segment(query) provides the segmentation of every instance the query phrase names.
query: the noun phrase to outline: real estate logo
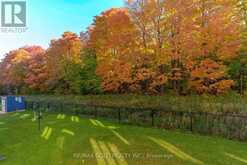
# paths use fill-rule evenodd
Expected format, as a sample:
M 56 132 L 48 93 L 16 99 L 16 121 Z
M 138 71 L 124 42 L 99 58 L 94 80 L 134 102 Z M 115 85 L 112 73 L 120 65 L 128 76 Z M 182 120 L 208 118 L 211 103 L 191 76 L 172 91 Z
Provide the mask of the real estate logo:
M 24 32 L 27 30 L 26 26 L 27 22 L 26 11 L 26 1 L 2 1 L 1 4 L 1 32 L 10 33 L 19 33 Z
M 26 2 L 24 1 L 17 1 L 13 2 L 9 1 L 4 1 L 3 3 L 2 1 L 1 14 L 2 17 L 1 22 L 1 26 L 4 27 L 25 27 L 26 25 Z

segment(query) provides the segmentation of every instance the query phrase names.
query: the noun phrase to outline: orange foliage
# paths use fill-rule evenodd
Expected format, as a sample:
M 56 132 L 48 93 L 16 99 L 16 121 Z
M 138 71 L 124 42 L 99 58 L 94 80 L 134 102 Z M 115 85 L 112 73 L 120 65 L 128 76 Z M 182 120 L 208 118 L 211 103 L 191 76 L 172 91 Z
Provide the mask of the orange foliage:
M 168 79 L 165 75 L 162 74 L 157 72 L 150 69 L 144 68 L 140 68 L 142 69 L 137 69 L 133 76 L 133 82 L 130 87 L 131 91 L 136 93 L 155 94 L 161 93 L 161 87 L 165 85 L 167 83 Z
M 47 79 L 48 75 L 46 65 L 46 61 L 45 52 L 42 48 L 38 47 L 33 47 L 36 48 L 30 51 L 32 55 L 30 59 L 27 62 L 27 73 L 25 78 L 25 82 L 28 86 L 30 88 L 39 91 L 46 91 L 47 87 L 45 83 Z
M 59 81 L 63 79 L 67 73 L 67 69 L 68 65 L 75 64 L 79 64 L 82 62 L 81 59 L 81 55 L 82 43 L 80 39 L 75 33 L 69 32 L 65 32 L 62 36 L 62 37 L 56 40 L 52 40 L 50 46 L 46 52 L 46 65 L 48 74 L 48 78 L 47 83 L 50 84 L 54 85 L 60 83 Z
M 186 91 L 188 88 L 200 94 L 206 93 L 215 94 L 223 93 L 231 89 L 235 83 L 227 77 L 228 65 L 237 56 L 241 45 L 241 34 L 243 27 L 242 13 L 237 11 L 236 0 L 172 0 L 168 1 L 162 0 L 126 0 L 126 8 L 114 8 L 103 12 L 98 16 L 95 17 L 94 22 L 85 33 L 81 33 L 79 38 L 75 33 L 69 32 L 65 32 L 62 37 L 56 40 L 52 40 L 49 48 L 45 51 L 39 47 L 26 47 L 13 51 L 8 54 L 0 65 L 1 73 L 0 72 L 1 85 L 21 87 L 26 86 L 29 88 L 41 91 L 45 91 L 58 86 L 62 90 L 68 90 L 80 92 L 81 86 L 81 70 L 83 70 L 83 58 L 81 57 L 83 49 L 89 49 L 97 60 L 97 74 L 101 79 L 101 87 L 105 92 L 122 93 L 130 92 L 150 94 L 163 94 L 165 85 L 171 82 L 170 86 L 177 92 Z
M 44 52 L 44 51 L 41 47 L 37 46 L 31 46 L 29 47 L 24 47 L 14 51 L 12 51 L 6 55 L 5 59 L 3 61 L 0 66 L 2 71 L 0 76 L 1 80 L 1 85 L 7 86 L 11 88 L 16 88 L 17 92 L 23 87 L 26 85 L 28 86 L 32 84 L 34 82 L 27 81 L 28 79 L 33 78 L 39 76 L 35 74 L 30 73 L 32 72 L 32 65 L 31 61 L 39 54 L 45 53 Z M 38 61 L 36 61 L 33 63 L 35 66 Z M 42 83 L 43 82 L 39 82 L 39 84 Z
M 119 60 L 115 60 L 108 64 L 106 63 L 101 65 L 101 68 L 98 68 L 97 73 L 98 75 L 102 77 L 103 81 L 102 82 L 102 88 L 107 92 L 112 92 L 114 93 L 123 92 L 121 93 L 126 92 L 128 91 L 128 87 L 132 80 L 131 79 L 131 65 L 130 65 Z
M 191 89 L 194 90 L 200 94 L 207 93 L 214 94 L 218 94 L 223 93 L 230 89 L 234 84 L 233 80 L 228 80 L 226 77 L 226 67 L 223 65 L 219 64 L 214 61 L 209 59 L 206 59 L 200 63 L 199 66 L 194 68 L 195 69 L 191 71 L 191 79 L 189 83 Z
M 129 55 L 133 53 L 134 50 L 132 49 L 135 44 L 135 39 L 133 36 L 135 30 L 134 25 L 131 21 L 127 10 L 125 9 L 114 8 L 106 11 L 101 14 L 100 16 L 96 16 L 94 22 L 93 26 L 89 29 L 90 35 L 90 39 L 89 41 L 91 46 L 95 49 L 97 56 L 98 60 L 103 60 L 107 58 L 109 61 L 113 59 L 120 58 L 126 59 L 130 60 Z

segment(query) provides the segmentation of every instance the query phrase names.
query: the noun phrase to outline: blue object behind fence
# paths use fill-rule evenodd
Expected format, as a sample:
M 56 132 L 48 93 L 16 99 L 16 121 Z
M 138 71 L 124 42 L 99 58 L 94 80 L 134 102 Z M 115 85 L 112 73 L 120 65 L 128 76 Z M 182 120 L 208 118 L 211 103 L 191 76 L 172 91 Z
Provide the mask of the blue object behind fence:
M 5 112 L 12 112 L 16 111 L 25 110 L 25 102 L 24 97 L 20 96 L 4 96 L 6 97 L 2 97 L 2 111 Z

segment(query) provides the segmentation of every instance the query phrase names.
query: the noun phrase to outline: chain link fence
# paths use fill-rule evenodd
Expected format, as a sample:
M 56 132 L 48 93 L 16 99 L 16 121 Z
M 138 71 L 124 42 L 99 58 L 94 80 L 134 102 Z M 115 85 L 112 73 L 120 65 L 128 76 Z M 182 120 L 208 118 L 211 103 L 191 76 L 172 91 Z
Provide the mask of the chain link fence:
M 87 117 L 100 118 L 104 118 L 114 120 L 120 123 L 130 124 L 147 127 L 153 127 L 169 129 L 173 129 L 185 131 L 188 131 L 205 135 L 221 136 L 230 139 L 234 139 L 242 141 L 247 141 L 247 116 L 230 113 L 215 113 L 201 112 L 179 111 L 173 111 L 168 109 L 136 108 L 106 106 L 92 105 L 58 102 L 40 102 L 27 101 L 26 104 L 27 109 L 34 111 L 37 110 L 41 110 L 45 112 L 54 113 L 60 113 L 78 115 Z

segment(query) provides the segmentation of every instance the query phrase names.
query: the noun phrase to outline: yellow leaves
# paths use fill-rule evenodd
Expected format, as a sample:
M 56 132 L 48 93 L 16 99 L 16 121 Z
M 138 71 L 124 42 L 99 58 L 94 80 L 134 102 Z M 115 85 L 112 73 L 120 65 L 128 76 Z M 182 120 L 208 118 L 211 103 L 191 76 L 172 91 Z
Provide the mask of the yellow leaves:
M 98 66 L 97 70 L 97 74 L 101 76 L 102 78 L 102 84 L 101 84 L 104 91 L 109 92 L 117 93 L 134 92 L 140 93 L 145 92 L 147 92 L 151 94 L 158 93 L 159 88 L 167 83 L 168 79 L 165 75 L 159 73 L 148 68 L 133 68 L 130 64 L 122 62 L 121 60 L 114 60 L 110 62 L 112 63 L 102 63 Z
M 95 17 L 93 30 L 92 28 L 90 31 L 90 38 L 89 42 L 92 48 L 94 48 L 96 52 L 97 58 L 99 60 L 103 60 L 109 58 L 113 58 L 109 60 L 120 58 L 122 56 L 126 56 L 131 53 L 132 53 L 134 49 L 134 45 L 136 45 L 135 36 L 135 29 L 134 25 L 131 21 L 127 9 L 115 8 L 103 12 L 100 16 Z
M 133 81 L 130 87 L 130 88 L 132 92 L 143 93 L 156 94 L 160 92 L 161 87 L 165 85 L 168 81 L 168 77 L 150 68 L 139 68 L 141 69 L 136 69 L 136 70 L 133 76 Z
M 70 32 L 65 32 L 60 39 L 56 40 L 53 40 L 50 47 L 47 51 L 47 55 L 49 56 L 49 62 L 56 63 L 54 62 L 58 62 L 57 58 L 59 59 L 63 59 L 71 61 L 71 62 L 80 63 L 81 61 L 80 53 L 82 48 L 82 42 L 81 42 L 79 37 L 74 33 Z
M 152 90 L 156 88 L 157 87 L 164 85 L 168 82 L 168 77 L 167 77 L 164 75 L 158 75 L 160 76 L 155 76 L 155 77 L 150 85 L 150 89 Z
M 41 73 L 41 68 L 38 67 L 40 63 L 43 63 L 43 59 L 40 58 L 41 53 L 43 56 L 44 51 L 41 47 L 37 46 L 31 46 L 29 47 L 24 47 L 14 51 L 11 51 L 6 57 L 1 65 L 1 69 L 3 69 L 4 74 L 1 74 L 1 84 L 10 85 L 8 86 L 17 87 L 23 87 L 24 85 L 28 87 L 35 87 L 39 86 L 42 81 L 36 81 L 39 76 L 39 73 Z M 43 75 L 44 78 L 48 75 Z
M 131 65 L 127 63 L 125 63 L 119 60 L 113 60 L 113 61 L 106 63 L 100 63 L 97 69 L 97 74 L 101 76 L 102 78 L 102 88 L 107 92 L 120 92 L 125 90 L 126 86 L 125 85 L 130 83 L 131 81 Z
M 74 33 L 70 32 L 65 32 L 62 36 L 61 38 L 52 41 L 50 46 L 46 52 L 46 64 L 48 75 L 48 81 L 52 84 L 59 81 L 65 77 L 71 74 L 70 69 L 74 66 L 78 65 L 82 66 L 82 60 L 81 56 L 82 44 L 79 37 Z
M 232 80 L 222 80 L 214 84 L 210 85 L 210 89 L 211 91 L 213 90 L 217 93 L 224 93 L 229 90 L 230 90 L 233 85 L 234 85 L 234 81 Z
M 29 60 L 30 56 L 28 52 L 23 49 L 18 49 L 20 50 L 15 51 L 15 54 L 12 60 L 12 63 L 17 64 L 23 62 L 25 62 L 28 58 Z
M 81 56 L 81 50 L 85 48 L 89 49 L 96 53 L 97 65 L 97 75 L 99 75 L 102 81 L 102 87 L 105 92 L 123 93 L 125 92 L 148 93 L 163 93 L 164 86 L 168 83 L 176 90 L 183 88 L 188 81 L 189 87 L 199 93 L 210 93 L 217 94 L 229 90 L 234 83 L 227 79 L 227 67 L 223 65 L 232 61 L 236 56 L 241 44 L 241 40 L 240 36 L 243 25 L 241 21 L 241 14 L 236 12 L 237 10 L 232 0 L 203 0 L 172 0 L 168 1 L 162 0 L 127 0 L 127 4 L 126 8 L 113 8 L 103 12 L 98 16 L 95 17 L 94 22 L 88 29 L 87 33 L 81 33 L 81 39 L 74 32 L 66 32 L 58 39 L 52 40 L 49 48 L 45 52 L 37 47 L 27 48 L 23 48 L 9 53 L 3 63 L 0 67 L 6 71 L 1 74 L 1 79 L 4 83 L 17 84 L 24 84 L 24 81 L 30 88 L 40 89 L 45 87 L 38 84 L 45 82 L 56 88 L 57 84 L 61 85 L 61 90 L 68 90 L 72 86 L 79 90 L 82 81 L 80 75 L 84 67 L 83 60 Z M 31 56 L 29 54 L 39 54 L 43 55 Z
M 29 60 L 28 59 L 27 69 L 27 73 L 24 80 L 28 87 L 32 89 L 36 90 L 45 91 L 43 90 L 47 87 L 44 84 L 48 77 L 48 75 L 46 65 L 46 60 L 45 51 L 41 48 L 31 47 L 30 50 L 33 54 Z
M 207 93 L 216 94 L 223 93 L 231 89 L 231 88 L 234 84 L 234 81 L 226 79 L 226 67 L 215 62 L 215 61 L 208 59 L 204 59 L 200 64 L 200 65 L 191 72 L 191 78 L 189 82 L 190 88 L 195 90 L 196 91 L 201 94 L 203 93 Z
M 151 69 L 144 68 L 140 69 L 139 69 L 136 74 L 136 80 L 139 81 L 143 81 L 149 78 L 150 76 L 151 78 L 154 74 L 155 73 L 150 70 Z
M 182 80 L 183 78 L 183 74 L 181 69 L 179 68 L 173 68 L 171 71 L 171 75 L 169 77 L 170 80 Z
M 97 58 L 99 63 L 98 70 L 102 78 L 103 83 L 108 89 L 116 91 L 124 86 L 127 92 L 129 90 L 136 92 L 159 91 L 162 86 L 167 83 L 169 79 L 172 83 L 177 84 L 184 80 L 188 80 L 190 88 L 194 89 L 200 93 L 206 92 L 219 93 L 224 90 L 227 90 L 231 83 L 227 83 L 227 87 L 223 87 L 221 80 L 227 80 L 226 69 L 224 62 L 232 60 L 235 56 L 240 47 L 239 36 L 240 29 L 239 19 L 234 16 L 234 6 L 228 1 L 210 1 L 188 0 L 167 1 L 145 0 L 142 1 L 132 0 L 127 2 L 128 14 L 127 10 L 113 9 L 103 12 L 100 16 L 96 17 L 93 30 L 91 30 L 91 41 L 97 53 Z M 126 70 L 117 68 L 111 61 L 117 60 L 125 64 L 129 64 Z M 170 69 L 163 70 L 159 70 L 163 65 Z M 213 88 L 219 88 L 218 92 Z

